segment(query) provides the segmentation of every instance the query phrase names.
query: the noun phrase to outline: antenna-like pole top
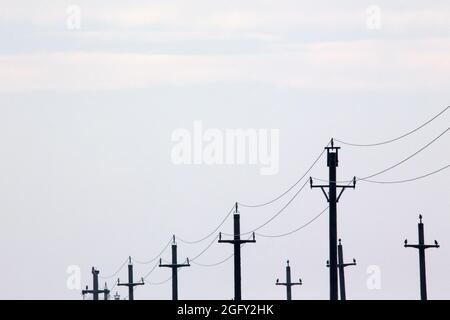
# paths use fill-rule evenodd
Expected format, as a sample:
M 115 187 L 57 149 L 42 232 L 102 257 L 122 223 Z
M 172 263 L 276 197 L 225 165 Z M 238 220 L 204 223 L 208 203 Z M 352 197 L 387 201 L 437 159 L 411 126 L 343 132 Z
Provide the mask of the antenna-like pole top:
M 132 263 L 132 259 L 131 256 L 129 256 L 128 261 L 129 265 L 133 264 Z
M 339 239 L 339 245 L 341 245 L 341 239 Z
M 420 223 L 422 223 L 423 217 L 421 214 L 419 215 Z
M 176 237 L 177 236 L 173 235 L 173 244 L 176 244 Z
M 291 261 L 287 260 L 287 266 L 290 266 L 290 262 Z
M 331 141 L 331 148 L 334 148 L 334 138 L 332 138 Z

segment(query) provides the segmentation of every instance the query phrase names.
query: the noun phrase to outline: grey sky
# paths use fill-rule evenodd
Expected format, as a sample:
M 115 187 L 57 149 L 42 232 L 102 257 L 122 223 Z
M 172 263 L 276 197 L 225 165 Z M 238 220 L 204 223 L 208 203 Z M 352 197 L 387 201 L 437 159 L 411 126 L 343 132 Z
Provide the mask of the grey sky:
M 363 143 L 389 139 L 415 127 L 449 105 L 450 63 L 450 8 L 445 1 L 377 1 L 373 2 L 287 1 L 149 1 L 59 1 L 1 1 L 0 22 L 0 191 L 0 240 L 2 287 L 0 298 L 80 299 L 80 292 L 66 289 L 67 265 L 80 265 L 83 285 L 91 283 L 90 267 L 94 264 L 105 275 L 110 274 L 130 255 L 141 260 L 155 256 L 174 233 L 185 239 L 196 239 L 213 230 L 235 201 L 257 203 L 268 201 L 296 182 L 331 137 Z M 427 253 L 429 298 L 449 299 L 450 283 L 442 280 L 450 265 L 450 232 L 448 172 L 410 184 L 380 186 L 361 182 L 355 191 L 346 191 L 339 206 L 339 233 L 344 242 L 346 259 L 357 258 L 359 265 L 346 271 L 349 299 L 415 299 L 419 295 L 417 251 L 403 249 L 403 239 L 417 240 L 418 213 L 423 213 L 428 242 L 437 239 L 443 248 Z M 307 228 L 286 239 L 257 239 L 257 243 L 243 249 L 243 292 L 245 298 L 284 299 L 284 290 L 273 285 L 277 277 L 284 278 L 285 259 L 291 259 L 295 278 L 302 277 L 304 286 L 294 291 L 294 299 L 326 299 L 328 295 L 327 219 L 325 215 Z M 172 131 L 178 128 L 191 129 L 194 120 L 201 120 L 205 126 L 222 130 L 238 128 L 280 129 L 280 172 L 275 176 L 261 176 L 256 166 L 174 166 L 170 160 Z M 393 145 L 370 149 L 343 147 L 338 173 L 342 179 L 369 174 L 384 169 L 416 151 L 448 127 L 448 113 L 421 132 Z M 232 295 L 232 262 L 213 268 L 191 267 L 180 272 L 180 298 L 230 299 Z M 320 191 L 307 188 L 282 216 L 260 231 L 270 234 L 287 232 L 309 220 L 327 205 Z M 429 149 L 393 171 L 380 176 L 380 180 L 406 179 L 424 174 L 448 164 L 450 155 L 448 134 Z M 265 209 L 241 209 L 243 231 L 259 225 L 281 208 L 289 197 Z M 139 287 L 135 298 L 158 299 L 170 298 L 170 285 Z M 198 262 L 213 263 L 231 254 L 231 246 L 215 244 Z M 383 290 L 368 290 L 366 268 L 371 265 L 381 266 Z M 73 3 L 81 7 L 81 30 L 66 29 L 66 8 Z M 366 8 L 373 4 L 381 8 L 381 30 L 366 28 Z M 196 256 L 209 242 L 193 246 L 179 244 L 180 256 Z M 312 176 L 326 177 L 328 171 L 324 159 L 313 169 Z M 156 270 L 148 280 L 156 283 L 170 276 L 166 270 Z M 144 275 L 152 266 L 135 265 L 137 276 Z M 231 232 L 230 219 L 221 230 Z

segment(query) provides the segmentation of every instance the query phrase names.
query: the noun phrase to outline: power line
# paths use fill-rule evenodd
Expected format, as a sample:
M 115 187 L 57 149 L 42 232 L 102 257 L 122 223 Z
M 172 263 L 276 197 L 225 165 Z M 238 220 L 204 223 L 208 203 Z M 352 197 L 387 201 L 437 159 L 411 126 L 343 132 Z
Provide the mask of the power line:
M 154 272 L 159 265 L 159 261 L 158 263 L 156 263 L 153 267 L 143 278 L 145 280 Z
M 208 246 L 193 258 L 190 259 L 191 262 L 195 261 L 197 259 L 201 256 L 212 247 L 212 245 L 215 243 L 216 239 L 220 236 L 216 235 L 218 236 L 214 237 L 210 244 L 208 244 Z
M 112 285 L 111 289 L 108 290 L 113 291 L 117 285 L 118 284 L 117 281 L 115 281 L 113 287 Z
M 116 276 L 123 268 L 128 262 L 128 257 L 119 267 L 114 273 L 108 276 L 102 276 L 98 275 L 99 278 L 106 280 Z
M 172 281 L 172 276 L 169 277 L 169 278 L 160 282 L 150 282 L 147 284 L 154 285 L 162 285 L 170 281 L 171 279 Z
M 228 218 L 232 213 L 235 206 L 233 204 L 233 206 L 221 222 L 214 230 L 204 237 L 194 241 L 190 241 L 182 239 L 177 236 L 177 239 L 182 242 L 188 244 L 196 244 L 202 242 L 207 239 L 209 238 L 218 231 L 221 226 L 225 223 Z
M 228 261 L 232 258 L 234 257 L 234 253 L 232 254 L 226 258 L 215 263 L 206 264 L 200 263 L 193 261 L 191 262 L 194 264 L 203 267 L 214 267 L 222 264 Z
M 317 215 L 306 223 L 292 231 L 285 233 L 277 235 L 265 235 L 267 234 L 256 233 L 257 236 L 268 238 L 276 238 L 288 236 L 293 234 L 305 228 L 314 222 L 320 217 L 327 211 L 329 207 L 328 206 Z
M 450 107 L 450 106 L 448 106 L 431 119 L 413 130 L 406 133 L 396 138 L 381 142 L 369 144 L 361 144 L 351 143 L 335 139 L 335 141 L 341 143 L 345 145 L 359 147 L 371 147 L 383 145 L 391 143 L 402 139 L 418 131 L 426 126 L 432 122 L 446 112 Z
M 260 204 L 256 205 L 252 205 L 244 204 L 239 202 L 238 204 L 243 207 L 255 208 L 262 207 L 269 205 L 275 202 L 283 197 L 299 184 L 301 180 L 305 178 L 308 174 L 314 167 L 321 158 L 325 152 L 325 148 L 314 161 L 313 163 L 303 175 L 290 187 L 284 192 L 280 195 L 272 200 L 265 203 Z M 330 141 L 327 145 L 327 147 L 330 143 Z
M 366 181 L 369 179 L 387 172 L 399 166 L 408 161 L 429 147 L 447 133 L 450 129 L 450 127 L 449 127 L 441 133 L 431 141 L 417 151 L 415 152 L 411 155 L 397 163 L 391 166 L 376 173 L 360 178 L 362 177 L 356 177 L 356 181 L 360 181 L 361 180 Z M 343 181 L 333 181 L 331 182 L 338 183 L 349 183 L 353 181 L 351 180 L 345 180 Z M 328 182 L 329 180 L 324 179 L 320 178 L 314 178 L 313 176 L 313 179 L 324 182 Z
M 358 180 L 370 179 L 371 178 L 380 175 L 397 167 L 406 162 L 420 153 L 426 149 L 430 146 L 445 134 L 450 130 L 449 126 L 447 129 L 440 134 L 430 142 L 420 149 L 411 155 L 399 162 L 385 169 L 371 175 L 367 176 L 363 178 L 358 178 Z
M 450 164 L 446 166 L 441 168 L 437 170 L 427 174 L 413 178 L 403 180 L 389 181 L 377 181 L 366 179 L 358 179 L 365 182 L 366 182 L 378 184 L 398 184 L 416 181 L 422 179 L 426 178 L 433 175 L 441 172 L 449 168 L 450 168 Z
M 208 264 L 199 263 L 195 261 L 191 261 L 192 264 L 197 265 L 203 267 L 214 267 L 222 264 L 228 261 L 232 258 L 234 257 L 234 253 L 229 256 L 217 262 Z M 241 248 L 244 247 L 245 243 L 243 243 L 242 245 L 241 243 Z M 252 236 L 251 235 L 248 239 L 248 240 L 252 238 Z
M 307 180 L 291 199 L 274 215 L 260 226 L 250 231 L 243 233 L 240 234 L 240 236 L 246 235 L 250 234 L 259 230 L 267 225 L 275 219 L 287 209 L 290 205 L 297 197 L 306 186 L 308 182 L 308 180 Z M 234 234 L 221 233 L 224 235 L 230 236 L 234 236 Z
M 160 258 L 160 257 L 167 249 L 172 242 L 172 237 L 167 244 L 164 247 L 158 255 L 151 259 L 147 261 L 140 261 L 133 258 L 132 257 L 132 261 L 139 264 L 143 264 L 144 265 L 149 264 L 155 261 Z

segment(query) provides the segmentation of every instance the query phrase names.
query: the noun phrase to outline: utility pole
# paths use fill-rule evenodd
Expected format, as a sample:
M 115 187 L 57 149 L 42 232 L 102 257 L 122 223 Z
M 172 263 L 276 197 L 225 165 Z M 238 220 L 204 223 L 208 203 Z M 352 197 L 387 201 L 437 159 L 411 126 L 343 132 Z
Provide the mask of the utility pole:
M 129 257 L 128 270 L 128 283 L 120 283 L 120 279 L 118 279 L 118 283 L 117 281 L 118 286 L 124 286 L 128 287 L 129 295 L 129 300 L 134 300 L 134 287 L 139 286 L 145 285 L 143 277 L 142 279 L 141 277 L 141 282 L 134 283 L 133 278 L 133 265 L 131 259 L 131 257 Z
M 241 280 L 241 245 L 247 243 L 256 243 L 255 237 L 255 233 L 253 232 L 253 240 L 241 240 L 240 227 L 240 215 L 238 209 L 238 202 L 235 206 L 234 221 L 234 236 L 233 240 L 222 240 L 222 233 L 219 233 L 219 243 L 224 243 L 233 244 L 234 248 L 234 286 L 235 294 L 234 301 L 242 301 Z
M 355 266 L 357 265 L 356 260 L 354 258 L 352 263 L 344 263 L 343 252 L 343 248 L 342 244 L 341 239 L 339 239 L 338 250 L 338 264 L 339 276 L 340 292 L 340 296 L 341 300 L 346 300 L 346 296 L 345 275 L 345 271 L 344 269 L 349 266 Z M 330 265 L 328 260 L 327 263 L 327 267 L 331 266 Z
M 327 164 L 329 168 L 329 185 L 313 185 L 313 179 L 310 177 L 310 182 L 311 188 L 320 188 L 325 196 L 329 204 L 329 251 L 330 259 L 329 257 L 330 267 L 330 300 L 338 300 L 338 273 L 337 250 L 337 205 L 345 189 L 350 188 L 355 189 L 356 185 L 356 177 L 353 178 L 353 184 L 343 186 L 337 185 L 337 178 L 336 169 L 339 163 L 338 154 L 340 147 L 334 147 L 334 141 L 332 138 L 331 143 L 331 147 L 324 147 L 327 151 Z M 337 189 L 340 189 L 340 193 L 337 195 Z M 324 190 L 328 187 L 328 193 Z
M 424 229 L 424 225 L 422 221 L 423 217 L 420 214 L 419 219 L 418 230 L 419 244 L 413 245 L 409 245 L 407 240 L 405 240 L 405 248 L 414 248 L 419 250 L 420 279 L 421 300 L 427 300 L 427 293 L 426 276 L 425 249 L 434 248 L 438 248 L 440 247 L 436 239 L 434 245 L 425 245 Z
M 301 279 L 300 278 L 298 283 L 292 283 L 291 278 L 291 269 L 290 264 L 288 259 L 287 263 L 286 270 L 286 283 L 280 283 L 278 278 L 275 285 L 279 286 L 285 286 L 287 291 L 287 299 L 288 301 L 292 300 L 292 287 L 295 286 L 300 286 L 303 284 Z
M 159 267 L 164 267 L 173 269 L 172 270 L 172 300 L 178 300 L 178 269 L 184 267 L 190 267 L 189 258 L 186 259 L 187 263 L 183 264 L 178 264 L 177 261 L 177 246 L 175 238 L 175 236 L 173 236 L 172 251 L 172 263 L 170 264 L 162 264 L 162 259 L 160 259 L 160 263 Z
M 110 292 L 107 287 L 107 285 L 105 282 L 105 289 L 103 290 L 99 290 L 99 284 L 98 280 L 100 271 L 95 269 L 95 267 L 92 267 L 93 283 L 93 289 L 89 290 L 87 285 L 85 290 L 82 290 L 82 293 L 83 297 L 87 294 L 92 294 L 93 296 L 93 300 L 99 300 L 99 294 L 103 293 L 105 296 L 105 300 L 107 300 Z
M 105 281 L 103 293 L 104 293 L 104 300 L 109 300 L 110 294 L 110 290 L 109 290 L 106 282 Z

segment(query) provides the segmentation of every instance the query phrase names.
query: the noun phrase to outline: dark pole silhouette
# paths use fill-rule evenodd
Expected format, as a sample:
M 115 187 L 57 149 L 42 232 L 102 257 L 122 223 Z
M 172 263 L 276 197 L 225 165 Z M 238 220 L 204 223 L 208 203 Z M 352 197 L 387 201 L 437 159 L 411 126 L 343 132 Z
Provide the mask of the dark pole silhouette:
M 255 237 L 255 233 L 253 232 L 253 240 L 241 240 L 240 227 L 240 216 L 238 210 L 238 206 L 237 202 L 235 207 L 234 222 L 234 240 L 222 240 L 222 233 L 219 234 L 219 243 L 228 243 L 234 245 L 234 283 L 235 295 L 234 300 L 238 301 L 242 300 L 241 283 L 241 245 L 245 243 L 256 243 Z
M 118 286 L 123 286 L 128 287 L 129 294 L 128 297 L 129 300 L 134 300 L 134 287 L 139 286 L 145 285 L 143 277 L 142 279 L 141 277 L 141 282 L 134 283 L 133 276 L 133 267 L 131 259 L 131 257 L 129 257 L 128 272 L 128 283 L 120 283 L 120 279 L 118 279 L 118 283 L 117 281 Z
M 162 264 L 162 259 L 160 259 L 160 263 L 159 267 L 164 267 L 173 269 L 172 270 L 172 300 L 178 300 L 178 269 L 181 268 L 186 267 L 190 267 L 189 258 L 186 259 L 187 263 L 182 264 L 178 264 L 177 261 L 177 245 L 175 240 L 175 236 L 173 236 L 172 251 L 172 263 L 170 264 Z
M 103 290 L 99 290 L 99 284 L 98 280 L 100 271 L 96 270 L 95 267 L 92 267 L 93 283 L 93 288 L 92 290 L 88 289 L 88 286 L 86 286 L 86 289 L 82 291 L 83 298 L 86 294 L 92 294 L 93 296 L 93 300 L 99 300 L 99 294 L 104 293 L 105 295 L 105 300 L 107 300 L 109 293 L 106 283 L 105 284 L 105 289 Z
M 424 229 L 424 225 L 422 221 L 422 214 L 419 217 L 420 220 L 418 226 L 418 230 L 419 244 L 413 245 L 409 245 L 407 240 L 405 240 L 405 248 L 414 248 L 419 250 L 420 277 L 421 300 L 427 300 L 427 296 L 426 273 L 425 250 L 431 248 L 438 248 L 440 247 L 436 239 L 434 245 L 425 245 Z
M 118 292 L 116 292 L 116 294 L 114 296 L 114 300 L 118 301 L 119 299 L 120 301 L 120 296 Z
M 342 244 L 341 239 L 339 239 L 338 250 L 338 262 L 339 278 L 340 292 L 340 296 L 341 300 L 346 300 L 346 296 L 345 275 L 345 268 L 349 266 L 356 266 L 357 264 L 355 259 L 354 258 L 352 263 L 344 263 L 343 252 L 343 248 Z M 328 260 L 327 265 L 329 268 L 329 262 Z
M 279 286 L 284 286 L 286 287 L 287 295 L 287 299 L 288 301 L 292 300 L 292 287 L 294 286 L 298 286 L 302 285 L 302 281 L 300 278 L 298 283 L 293 283 L 291 280 L 291 268 L 288 259 L 286 269 L 286 283 L 280 283 L 278 278 L 275 285 Z
M 109 290 L 106 282 L 105 281 L 103 293 L 104 293 L 104 300 L 109 300 L 110 292 L 110 290 Z
M 324 147 L 327 151 L 327 164 L 329 168 L 329 185 L 313 185 L 313 181 L 311 177 L 310 180 L 311 188 L 321 188 L 329 204 L 329 251 L 330 259 L 329 257 L 330 271 L 330 300 L 338 300 L 338 277 L 337 244 L 337 204 L 345 189 L 350 188 L 355 189 L 356 185 L 356 176 L 353 180 L 353 184 L 351 185 L 341 186 L 337 185 L 336 175 L 336 169 L 338 166 L 338 152 L 340 147 L 334 147 L 334 141 L 332 138 L 331 143 L 331 147 Z M 337 193 L 337 188 L 341 189 L 339 195 Z M 328 194 L 324 189 L 328 187 Z

